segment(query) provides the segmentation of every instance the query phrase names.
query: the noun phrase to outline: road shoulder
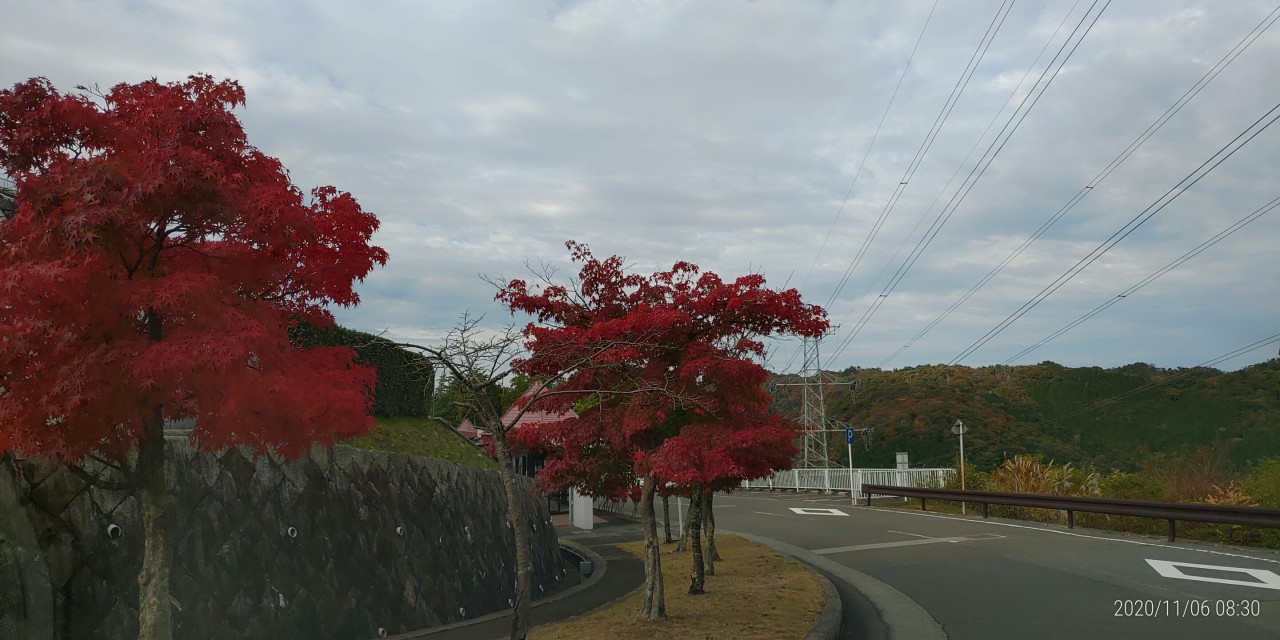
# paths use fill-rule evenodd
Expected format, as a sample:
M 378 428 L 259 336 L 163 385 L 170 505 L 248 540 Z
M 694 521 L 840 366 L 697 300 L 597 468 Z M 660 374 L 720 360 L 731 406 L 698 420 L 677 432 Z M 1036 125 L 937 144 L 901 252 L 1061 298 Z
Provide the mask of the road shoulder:
M 851 586 L 871 602 L 880 618 L 890 640 L 945 640 L 947 636 L 940 625 L 925 609 L 904 593 L 877 579 L 794 545 L 744 532 L 721 530 L 767 546 L 807 564 L 820 572 L 833 576 Z

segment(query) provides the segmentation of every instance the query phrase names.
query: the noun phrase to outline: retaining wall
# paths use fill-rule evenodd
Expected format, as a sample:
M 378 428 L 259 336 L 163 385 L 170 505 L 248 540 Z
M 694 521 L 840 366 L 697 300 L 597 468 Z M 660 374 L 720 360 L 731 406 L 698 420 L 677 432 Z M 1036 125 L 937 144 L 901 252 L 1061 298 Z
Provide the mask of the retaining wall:
M 167 482 L 174 501 L 170 519 L 175 547 L 171 587 L 175 638 L 371 638 L 455 622 L 507 608 L 514 591 L 512 537 L 498 473 L 417 457 L 339 447 L 315 449 L 294 462 L 235 449 L 200 454 L 184 438 L 167 439 Z M 137 499 L 124 493 L 87 486 L 72 473 L 46 461 L 0 456 L 0 638 L 112 639 L 137 637 L 137 579 L 143 548 Z M 524 496 L 533 544 L 535 597 L 567 585 L 569 579 L 543 497 Z

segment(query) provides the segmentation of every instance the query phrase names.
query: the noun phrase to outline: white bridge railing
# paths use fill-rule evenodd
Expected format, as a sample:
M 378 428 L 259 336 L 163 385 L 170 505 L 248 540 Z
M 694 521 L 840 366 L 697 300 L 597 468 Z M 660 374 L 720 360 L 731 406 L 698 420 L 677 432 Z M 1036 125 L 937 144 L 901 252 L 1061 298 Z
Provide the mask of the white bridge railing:
M 892 469 L 860 469 L 836 468 L 820 469 L 796 469 L 778 472 L 770 477 L 745 482 L 740 486 L 744 488 L 796 490 L 852 491 L 855 499 L 862 499 L 861 487 L 863 483 L 904 487 L 942 486 L 946 475 L 955 473 L 955 469 L 943 468 L 926 468 L 902 470 Z

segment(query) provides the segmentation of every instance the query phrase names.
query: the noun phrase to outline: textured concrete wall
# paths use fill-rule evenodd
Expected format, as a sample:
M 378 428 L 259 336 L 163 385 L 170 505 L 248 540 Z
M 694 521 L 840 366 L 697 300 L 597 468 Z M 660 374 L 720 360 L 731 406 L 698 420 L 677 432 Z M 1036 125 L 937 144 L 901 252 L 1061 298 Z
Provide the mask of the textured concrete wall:
M 198 454 L 184 439 L 168 439 L 168 484 L 175 503 L 170 524 L 176 545 L 171 588 L 176 638 L 367 638 L 455 622 L 507 608 L 514 589 L 512 538 L 498 473 L 433 460 L 340 447 L 319 449 L 292 463 L 270 455 L 257 458 L 240 450 Z M 116 639 L 137 637 L 137 574 L 141 565 L 142 537 L 137 500 L 122 493 L 89 487 L 66 470 L 43 461 L 0 457 L 0 638 Z M 535 596 L 566 586 L 568 579 L 543 498 L 525 496 L 534 546 Z

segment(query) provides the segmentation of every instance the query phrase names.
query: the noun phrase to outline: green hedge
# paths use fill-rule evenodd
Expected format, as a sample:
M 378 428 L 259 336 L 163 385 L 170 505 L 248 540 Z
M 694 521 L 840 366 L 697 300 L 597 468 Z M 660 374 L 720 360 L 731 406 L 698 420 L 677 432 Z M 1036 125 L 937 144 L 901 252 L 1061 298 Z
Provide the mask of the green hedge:
M 373 414 L 379 417 L 427 416 L 429 412 L 432 386 L 432 372 L 428 360 L 421 355 L 396 346 L 389 340 L 363 332 L 337 326 L 321 329 L 307 323 L 301 323 L 289 332 L 294 345 L 303 348 L 326 346 L 345 346 L 353 348 L 358 353 L 358 362 L 375 367 L 378 373 Z

